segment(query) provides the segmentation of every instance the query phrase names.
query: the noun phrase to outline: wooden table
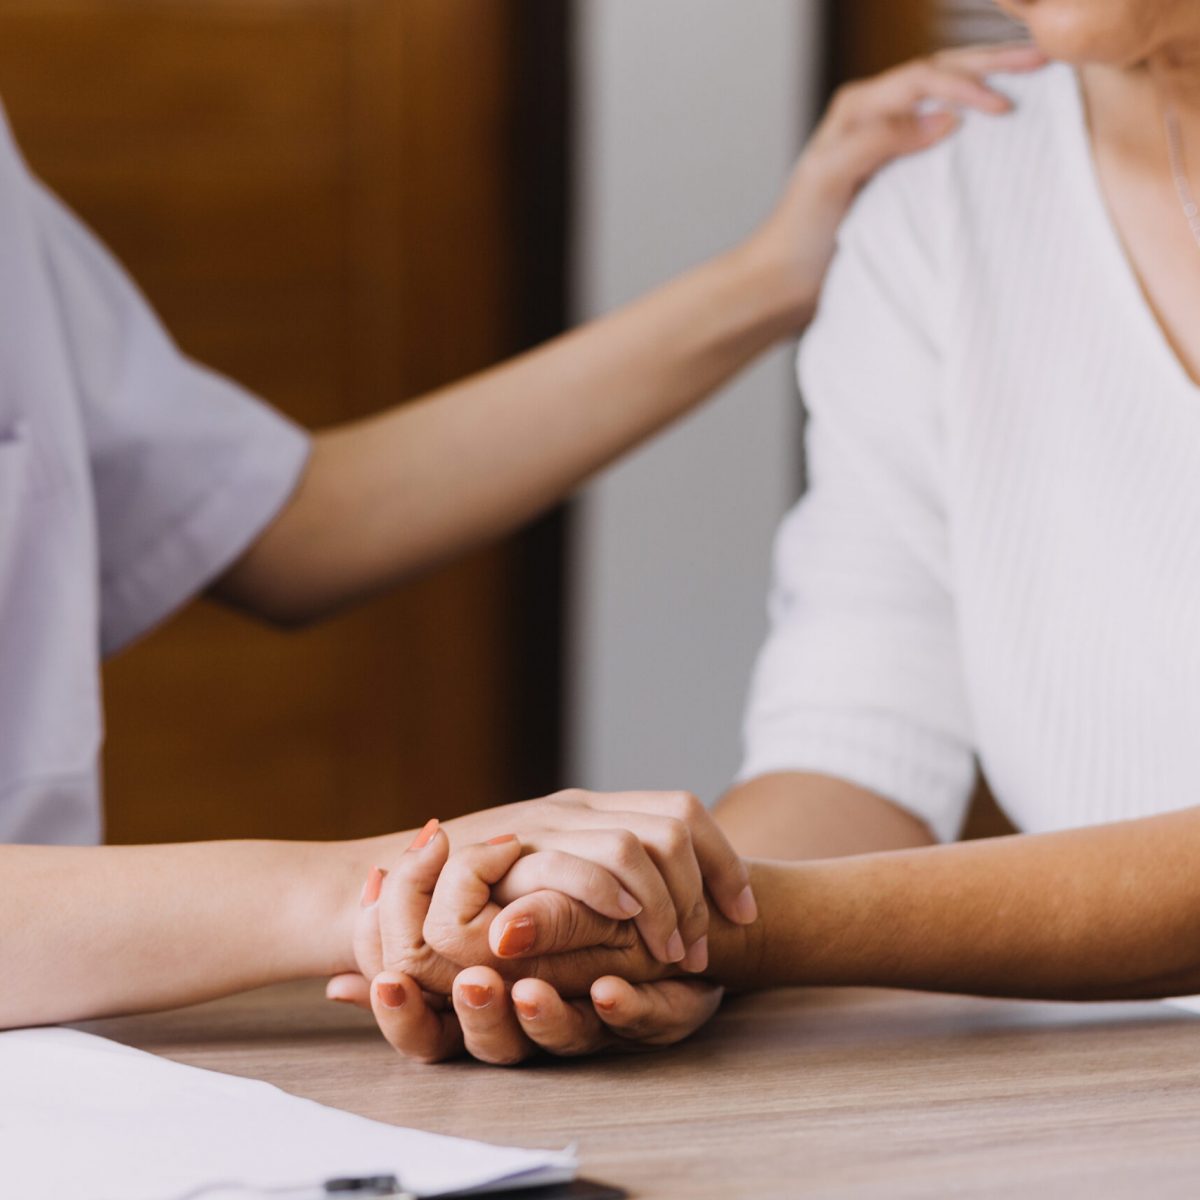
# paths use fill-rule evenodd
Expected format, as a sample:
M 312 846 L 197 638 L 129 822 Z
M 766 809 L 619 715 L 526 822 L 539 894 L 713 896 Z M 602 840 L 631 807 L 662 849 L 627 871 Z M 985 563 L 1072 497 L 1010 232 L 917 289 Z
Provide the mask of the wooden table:
M 706 1031 L 681 1047 L 651 1055 L 495 1069 L 467 1063 L 425 1067 L 399 1061 L 375 1034 L 366 1015 L 323 1001 L 319 986 L 297 984 L 169 1014 L 90 1023 L 87 1029 L 187 1063 L 268 1080 L 287 1090 L 377 1119 L 449 1134 L 517 1144 L 559 1146 L 578 1138 L 585 1174 L 626 1187 L 636 1196 L 712 1200 L 734 1197 L 1126 1197 L 1200 1197 L 1200 1018 L 1154 1005 L 1058 1006 L 874 992 L 785 992 L 732 1000 Z

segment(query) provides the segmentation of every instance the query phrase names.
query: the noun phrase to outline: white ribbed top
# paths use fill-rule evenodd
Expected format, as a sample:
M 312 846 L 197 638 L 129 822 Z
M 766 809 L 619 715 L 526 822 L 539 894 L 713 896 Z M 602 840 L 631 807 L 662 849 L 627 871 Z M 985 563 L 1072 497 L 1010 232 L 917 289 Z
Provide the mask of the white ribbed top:
M 778 770 L 812 770 L 851 779 L 917 812 L 945 840 L 957 834 L 979 760 L 1004 809 L 1021 829 L 1041 831 L 1154 813 L 1200 803 L 1200 395 L 1148 308 L 1098 189 L 1077 79 L 1070 68 L 1056 66 L 1034 76 L 999 81 L 1019 104 L 1016 116 L 976 120 L 944 146 L 890 168 L 866 191 L 848 222 L 817 321 L 801 349 L 801 383 L 812 416 L 808 433 L 810 490 L 779 532 L 770 636 L 757 668 L 747 716 L 744 778 Z

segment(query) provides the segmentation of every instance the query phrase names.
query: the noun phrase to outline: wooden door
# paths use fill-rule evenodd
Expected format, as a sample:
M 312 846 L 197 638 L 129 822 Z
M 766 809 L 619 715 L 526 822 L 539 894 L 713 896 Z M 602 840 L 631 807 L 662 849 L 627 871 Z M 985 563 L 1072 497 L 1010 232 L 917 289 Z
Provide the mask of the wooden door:
M 915 56 L 927 53 L 934 47 L 936 37 L 935 22 L 938 0 L 830 0 L 827 6 L 830 41 L 830 86 L 835 87 L 849 80 L 877 73 Z
M 391 405 L 494 361 L 512 349 L 517 336 L 513 152 L 522 102 L 515 0 L 0 0 L 0 88 L 19 139 L 36 170 L 97 230 L 132 271 L 186 351 L 236 378 L 309 426 L 320 427 Z M 514 797 L 520 774 L 517 717 L 531 690 L 519 639 L 523 557 L 511 545 L 477 555 L 316 631 L 275 633 L 200 603 L 108 666 L 107 823 L 112 841 L 230 836 L 343 837 L 407 826 Z

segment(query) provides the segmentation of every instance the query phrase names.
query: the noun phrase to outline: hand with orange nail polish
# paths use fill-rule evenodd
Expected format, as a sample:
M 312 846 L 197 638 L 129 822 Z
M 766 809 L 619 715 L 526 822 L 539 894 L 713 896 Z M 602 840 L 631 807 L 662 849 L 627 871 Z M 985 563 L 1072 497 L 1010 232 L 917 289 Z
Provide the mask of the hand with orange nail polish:
M 638 906 L 630 903 L 619 884 L 593 862 L 560 852 L 525 853 L 522 840 L 506 834 L 451 853 L 448 836 L 436 821 L 428 823 L 403 855 L 386 869 L 372 868 L 362 890 L 354 942 L 360 973 L 367 981 L 383 973 L 401 973 L 428 993 L 449 996 L 455 976 L 466 967 L 486 966 L 510 982 L 532 973 L 549 980 L 566 996 L 586 996 L 594 979 L 612 973 L 639 982 L 675 975 L 680 968 L 651 953 L 631 916 Z M 340 998 L 362 991 L 340 982 L 333 989 Z M 496 893 L 523 892 L 503 908 Z M 669 947 L 672 958 L 683 957 L 681 945 Z
M 494 897 L 504 905 L 537 890 L 560 890 L 603 916 L 633 920 L 646 946 L 658 961 L 697 975 L 707 969 L 709 922 L 720 917 L 736 925 L 752 925 L 758 912 L 747 869 L 708 810 L 692 795 L 681 792 L 632 792 L 607 795 L 583 791 L 566 792 L 482 812 L 450 821 L 449 830 L 455 841 L 482 842 L 497 835 L 516 834 L 523 850 L 510 872 L 494 887 Z

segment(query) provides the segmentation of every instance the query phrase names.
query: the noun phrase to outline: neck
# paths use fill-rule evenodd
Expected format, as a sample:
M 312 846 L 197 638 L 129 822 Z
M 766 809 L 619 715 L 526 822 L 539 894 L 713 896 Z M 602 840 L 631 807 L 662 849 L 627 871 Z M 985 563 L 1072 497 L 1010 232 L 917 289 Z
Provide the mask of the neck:
M 1146 71 L 1162 101 L 1172 106 L 1184 120 L 1200 123 L 1200 41 L 1187 41 L 1170 46 L 1155 54 L 1146 64 Z
M 1144 169 L 1158 171 L 1162 158 L 1164 109 L 1169 106 L 1177 114 L 1189 157 L 1200 156 L 1200 54 L 1192 66 L 1185 69 L 1181 58 L 1175 54 L 1151 59 L 1134 67 L 1090 66 L 1082 69 L 1091 127 L 1098 144 L 1106 146 L 1130 163 L 1141 163 Z

